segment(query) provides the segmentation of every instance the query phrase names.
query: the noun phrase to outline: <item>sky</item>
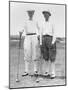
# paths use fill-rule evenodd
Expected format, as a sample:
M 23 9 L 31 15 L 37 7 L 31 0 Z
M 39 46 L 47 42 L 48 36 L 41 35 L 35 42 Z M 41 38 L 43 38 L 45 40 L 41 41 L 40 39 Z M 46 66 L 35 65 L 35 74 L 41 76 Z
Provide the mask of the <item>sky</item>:
M 57 37 L 65 37 L 65 6 L 63 5 L 57 5 L 47 4 L 43 4 L 29 3 L 21 3 L 11 2 L 10 5 L 10 35 L 18 35 L 20 30 L 21 31 L 22 31 L 24 27 L 24 23 L 28 20 L 28 16 L 26 11 L 29 10 L 35 10 L 34 16 L 34 20 L 39 22 L 40 20 L 40 24 L 42 22 L 44 17 L 43 18 L 42 11 L 47 10 L 51 12 L 55 27 L 55 33 Z

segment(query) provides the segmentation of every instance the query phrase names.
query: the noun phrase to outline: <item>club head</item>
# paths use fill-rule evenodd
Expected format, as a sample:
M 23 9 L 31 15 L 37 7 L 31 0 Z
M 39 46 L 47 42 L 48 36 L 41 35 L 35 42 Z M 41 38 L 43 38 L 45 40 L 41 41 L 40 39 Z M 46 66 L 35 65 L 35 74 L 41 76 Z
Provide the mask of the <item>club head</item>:
M 17 77 L 16 82 L 20 82 L 20 81 Z
M 37 80 L 36 79 L 36 83 L 39 83 L 41 81 Z

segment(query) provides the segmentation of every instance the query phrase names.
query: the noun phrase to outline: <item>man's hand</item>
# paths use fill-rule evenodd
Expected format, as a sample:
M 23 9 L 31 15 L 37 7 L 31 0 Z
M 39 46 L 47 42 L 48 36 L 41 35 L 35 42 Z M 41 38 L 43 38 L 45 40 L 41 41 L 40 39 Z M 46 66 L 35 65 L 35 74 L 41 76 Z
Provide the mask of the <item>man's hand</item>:
M 24 38 L 26 35 L 26 34 L 25 30 L 22 30 L 23 34 L 22 35 Z
M 53 39 L 52 42 L 53 45 L 56 41 L 56 39 Z
M 55 41 L 53 39 L 52 43 L 53 45 Z
M 42 45 L 42 41 L 40 41 L 40 45 Z
M 56 40 L 56 37 L 53 37 L 52 42 L 52 44 L 54 44 Z

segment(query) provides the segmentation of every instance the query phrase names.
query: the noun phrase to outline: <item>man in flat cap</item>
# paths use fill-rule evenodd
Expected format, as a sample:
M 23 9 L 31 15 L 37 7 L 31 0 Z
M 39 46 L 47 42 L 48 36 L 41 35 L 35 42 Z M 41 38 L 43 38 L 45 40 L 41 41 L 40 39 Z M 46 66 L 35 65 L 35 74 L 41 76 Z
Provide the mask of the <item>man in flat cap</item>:
M 48 76 L 49 74 L 50 78 L 54 78 L 55 76 L 55 65 L 56 51 L 56 39 L 54 31 L 55 31 L 54 28 L 53 24 L 50 20 L 51 16 L 51 13 L 48 11 L 43 11 L 42 13 L 44 17 L 44 22 L 43 20 L 42 28 L 40 30 L 40 34 L 41 32 L 40 36 L 40 40 L 41 44 L 40 42 L 41 48 L 41 53 L 43 57 L 43 58 L 46 62 L 46 67 L 45 76 Z M 50 66 L 49 64 L 50 61 Z
M 38 37 L 37 39 L 38 35 L 38 31 L 37 24 L 33 19 L 33 16 L 35 11 L 33 10 L 28 10 L 27 13 L 29 18 L 24 27 L 24 33 L 25 37 L 24 42 L 24 55 L 25 67 L 25 71 L 23 75 L 26 76 L 24 75 L 29 75 L 29 63 L 32 59 L 33 60 L 34 68 L 34 74 L 37 74 L 38 73 L 37 68 L 38 52 Z

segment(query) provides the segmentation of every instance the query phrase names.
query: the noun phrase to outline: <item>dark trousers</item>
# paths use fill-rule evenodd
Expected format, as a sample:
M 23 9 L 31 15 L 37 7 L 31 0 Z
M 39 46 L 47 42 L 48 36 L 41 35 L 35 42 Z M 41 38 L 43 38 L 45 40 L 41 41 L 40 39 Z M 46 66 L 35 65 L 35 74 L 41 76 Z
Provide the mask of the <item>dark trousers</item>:
M 56 41 L 53 45 L 52 43 L 52 39 L 53 37 L 49 35 L 43 35 L 42 38 L 41 53 L 43 57 L 43 59 L 47 60 L 45 61 L 51 60 L 49 61 L 54 62 L 56 57 Z

